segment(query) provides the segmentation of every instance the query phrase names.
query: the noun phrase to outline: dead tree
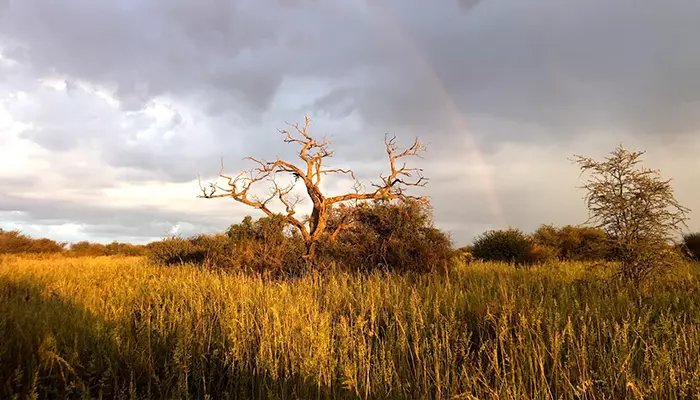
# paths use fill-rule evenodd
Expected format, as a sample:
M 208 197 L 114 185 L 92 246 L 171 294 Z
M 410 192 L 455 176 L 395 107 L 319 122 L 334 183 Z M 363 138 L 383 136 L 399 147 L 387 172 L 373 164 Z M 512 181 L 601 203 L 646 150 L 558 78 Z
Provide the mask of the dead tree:
M 380 182 L 373 185 L 374 191 L 361 192 L 359 182 L 351 169 L 329 168 L 324 166 L 324 161 L 335 154 L 329 148 L 330 142 L 325 138 L 319 141 L 311 136 L 308 131 L 311 120 L 306 115 L 303 127 L 298 124 L 289 124 L 294 130 L 280 130 L 286 143 L 293 143 L 301 146 L 297 156 L 302 162 L 300 166 L 281 159 L 270 161 L 247 157 L 245 159 L 253 162 L 256 166 L 248 170 L 244 170 L 234 177 L 223 174 L 223 162 L 219 177 L 225 180 L 225 188 L 215 182 L 206 187 L 200 186 L 202 193 L 199 198 L 220 198 L 229 197 L 239 202 L 260 210 L 268 216 L 276 215 L 269 207 L 269 203 L 274 200 L 279 200 L 286 210 L 281 214 L 287 222 L 298 230 L 305 242 L 306 250 L 305 258 L 308 264 L 312 264 L 319 241 L 327 234 L 333 239 L 343 230 L 351 226 L 346 223 L 339 223 L 333 232 L 327 232 L 327 223 L 333 206 L 340 203 L 352 201 L 407 199 L 425 200 L 425 198 L 406 195 L 405 190 L 409 187 L 424 187 L 428 179 L 422 175 L 422 169 L 407 167 L 403 160 L 412 156 L 420 157 L 420 153 L 425 151 L 425 146 L 417 137 L 409 148 L 400 151 L 396 143 L 396 137 L 385 136 L 385 144 L 390 170 L 389 175 L 380 175 Z M 352 177 L 356 181 L 355 192 L 328 197 L 321 191 L 320 184 L 324 176 L 331 174 L 344 174 Z M 312 203 L 311 214 L 306 221 L 297 217 L 295 208 L 301 199 L 290 194 L 298 181 L 302 182 Z M 263 181 L 269 181 L 271 186 L 270 195 L 264 199 L 250 194 L 252 186 Z M 296 180 L 288 186 L 280 186 L 274 177 L 279 173 L 291 173 Z

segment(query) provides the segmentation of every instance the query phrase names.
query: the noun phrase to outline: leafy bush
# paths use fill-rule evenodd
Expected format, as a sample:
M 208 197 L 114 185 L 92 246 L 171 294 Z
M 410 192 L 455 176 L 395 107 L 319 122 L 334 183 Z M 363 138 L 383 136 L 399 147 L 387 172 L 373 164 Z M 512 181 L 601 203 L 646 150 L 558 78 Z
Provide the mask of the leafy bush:
M 512 263 L 517 265 L 530 264 L 535 262 L 534 258 L 537 256 L 537 252 L 533 250 L 533 243 L 527 236 L 517 229 L 510 228 L 506 230 L 490 230 L 478 236 L 474 241 L 472 254 L 476 258 L 487 261 L 496 261 Z
M 557 260 L 558 258 L 558 250 L 552 247 L 539 244 L 535 242 L 530 238 L 529 238 L 531 245 L 524 259 L 523 263 L 528 264 L 541 264 Z
M 315 266 L 322 268 L 330 265 L 349 271 L 370 271 L 376 269 L 399 271 L 431 271 L 436 268 L 444 268 L 455 255 L 448 236 L 433 226 L 427 206 L 414 202 L 392 203 L 379 202 L 375 203 L 337 207 L 329 223 L 329 236 L 320 244 Z M 223 235 L 201 235 L 190 238 L 169 238 L 149 244 L 150 258 L 155 263 L 168 265 L 186 263 L 192 263 L 211 268 L 277 275 L 299 275 L 306 266 L 303 257 L 305 249 L 304 241 L 295 230 L 291 230 L 283 217 L 275 215 L 254 220 L 249 216 L 243 219 L 241 223 L 230 226 Z M 332 234 L 340 223 L 348 227 L 337 235 Z
M 66 255 L 70 256 L 83 257 L 112 256 L 118 255 L 123 256 L 142 256 L 147 255 L 148 251 L 147 247 L 142 245 L 136 245 L 129 243 L 120 243 L 116 241 L 106 245 L 99 243 L 93 243 L 86 241 L 80 241 L 70 245 Z
M 153 263 L 163 265 L 174 265 L 186 263 L 190 263 L 208 267 L 216 267 L 225 268 L 234 263 L 232 243 L 225 234 L 207 235 L 202 234 L 188 238 L 172 237 L 165 238 L 160 241 L 150 243 L 147 245 L 149 258 Z
M 298 238 L 286 233 L 283 219 L 277 216 L 260 218 L 254 222 L 248 215 L 240 224 L 231 225 L 225 233 L 209 235 L 202 234 L 188 238 L 171 237 L 148 245 L 150 260 L 156 264 L 171 265 L 190 263 L 211 269 L 251 272 L 278 275 L 298 274 L 302 266 L 303 242 Z
M 93 257 L 102 256 L 106 255 L 106 246 L 102 244 L 98 243 L 91 243 L 87 241 L 82 241 L 73 243 L 69 246 L 68 255 L 72 256 L 81 257 Z
M 688 256 L 694 260 L 700 261 L 700 232 L 688 234 L 683 236 L 683 246 Z
M 225 233 L 236 243 L 243 243 L 249 241 L 262 241 L 277 245 L 282 244 L 288 237 L 285 233 L 286 222 L 282 216 L 276 215 L 273 216 L 260 218 L 254 221 L 251 216 L 246 216 L 240 224 L 231 225 Z
M 600 229 L 589 227 L 579 227 L 568 225 L 560 228 L 550 225 L 543 225 L 534 233 L 533 238 L 538 245 L 545 246 L 555 252 L 554 256 L 559 259 L 565 261 L 586 261 L 601 260 L 609 258 L 610 254 L 610 250 L 608 238 L 605 232 Z
M 105 246 L 105 254 L 108 255 L 136 256 L 142 256 L 146 254 L 146 248 L 145 246 L 130 244 L 132 243 L 120 243 L 115 241 Z
M 293 230 L 287 230 L 288 226 L 284 218 L 278 215 L 260 218 L 254 222 L 250 216 L 245 217 L 241 223 L 230 226 L 226 234 L 233 244 L 236 257 L 235 262 L 243 269 L 250 272 L 269 273 L 276 275 L 298 274 L 303 268 L 304 242 Z
M 452 248 L 450 238 L 444 233 L 433 226 L 430 210 L 427 204 L 416 201 L 393 202 L 379 201 L 371 203 L 361 203 L 355 206 L 341 206 L 336 209 L 329 222 L 329 236 L 319 248 L 319 258 L 327 263 L 332 262 L 348 270 L 370 271 L 376 269 L 401 272 L 406 271 L 427 272 L 446 267 L 456 253 Z M 349 228 L 338 232 L 336 237 L 331 236 L 341 223 Z
M 8 254 L 31 253 L 58 253 L 63 251 L 65 247 L 66 243 L 59 243 L 53 240 L 45 238 L 35 239 L 18 231 L 5 231 L 0 228 L 0 254 L 4 253 Z
M 151 262 L 158 265 L 172 265 L 192 262 L 192 255 L 194 247 L 189 239 L 178 237 L 166 237 L 159 241 L 152 242 L 147 245 L 148 253 L 148 257 Z

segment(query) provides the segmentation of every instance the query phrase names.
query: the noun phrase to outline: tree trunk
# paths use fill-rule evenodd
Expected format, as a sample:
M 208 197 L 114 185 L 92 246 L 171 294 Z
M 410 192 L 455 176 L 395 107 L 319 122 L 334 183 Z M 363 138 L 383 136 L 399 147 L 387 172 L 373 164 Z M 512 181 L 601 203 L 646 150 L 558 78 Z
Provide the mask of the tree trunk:
M 306 242 L 305 247 L 305 253 L 304 257 L 306 264 L 307 268 L 313 268 L 314 266 L 315 257 L 316 249 L 318 242 L 312 238 Z
M 319 202 L 315 204 L 310 217 L 309 226 L 309 236 L 306 243 L 306 252 L 304 258 L 305 258 L 307 267 L 314 267 L 314 263 L 316 254 L 316 249 L 319 241 L 322 237 L 326 229 L 328 217 L 328 214 L 326 210 L 326 206 L 323 203 Z

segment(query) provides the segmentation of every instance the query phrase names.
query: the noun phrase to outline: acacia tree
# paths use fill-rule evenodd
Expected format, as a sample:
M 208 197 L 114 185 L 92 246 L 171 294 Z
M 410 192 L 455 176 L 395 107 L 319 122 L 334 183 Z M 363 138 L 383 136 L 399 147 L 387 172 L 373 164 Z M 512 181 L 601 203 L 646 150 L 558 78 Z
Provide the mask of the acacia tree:
M 305 242 L 307 263 L 312 264 L 319 241 L 327 234 L 332 238 L 336 238 L 341 231 L 349 228 L 350 224 L 343 221 L 335 226 L 333 232 L 328 232 L 328 220 L 334 205 L 350 201 L 384 200 L 397 199 L 404 200 L 409 198 L 424 201 L 424 198 L 406 195 L 405 190 L 409 187 L 423 187 L 428 181 L 422 174 L 422 169 L 407 167 L 403 160 L 413 156 L 420 157 L 420 153 L 425 151 L 425 146 L 417 137 L 410 147 L 401 151 L 396 143 L 396 138 L 385 136 L 385 144 L 390 170 L 388 175 L 380 175 L 380 182 L 372 185 L 375 190 L 362 192 L 361 186 L 351 169 L 329 168 L 324 165 L 325 160 L 332 157 L 334 153 L 330 148 L 330 141 L 325 138 L 318 140 L 309 134 L 310 119 L 306 115 L 303 127 L 298 124 L 289 124 L 293 129 L 278 130 L 284 137 L 284 142 L 301 146 L 297 156 L 301 161 L 300 165 L 279 158 L 270 161 L 251 157 L 244 158 L 256 164 L 253 168 L 241 171 L 236 177 L 223 174 L 223 163 L 218 177 L 226 181 L 223 187 L 215 181 L 207 187 L 200 186 L 202 193 L 199 198 L 218 198 L 229 197 L 241 203 L 260 210 L 268 216 L 277 215 L 269 208 L 271 201 L 278 200 L 286 210 L 281 214 L 287 223 L 296 228 Z M 325 196 L 320 187 L 323 178 L 330 174 L 344 174 L 350 176 L 356 183 L 354 192 L 333 196 Z M 312 204 L 311 215 L 304 219 L 297 217 L 296 207 L 301 199 L 292 193 L 295 184 L 301 181 Z M 251 188 L 261 182 L 267 182 L 272 188 L 265 199 L 251 194 Z M 294 176 L 294 182 L 285 186 L 279 185 L 276 177 L 278 173 L 288 173 Z
M 578 164 L 582 174 L 586 172 L 591 173 L 588 181 L 581 188 L 587 191 L 585 199 L 590 215 L 588 223 L 594 223 L 596 227 L 604 229 L 611 240 L 612 251 L 621 264 L 620 275 L 638 286 L 640 282 L 652 273 L 671 265 L 673 254 L 669 245 L 675 241 L 674 234 L 678 233 L 686 224 L 690 210 L 679 203 L 675 198 L 670 179 L 665 180 L 660 177 L 659 171 L 641 167 L 641 157 L 646 153 L 630 151 L 620 145 L 602 161 L 576 155 L 574 162 Z

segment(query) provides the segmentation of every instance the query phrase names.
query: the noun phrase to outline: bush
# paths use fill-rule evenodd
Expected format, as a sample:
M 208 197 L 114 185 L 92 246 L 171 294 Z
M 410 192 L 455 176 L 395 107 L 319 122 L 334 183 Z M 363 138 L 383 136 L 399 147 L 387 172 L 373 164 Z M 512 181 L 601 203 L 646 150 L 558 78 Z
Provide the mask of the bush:
M 349 271 L 371 271 L 377 269 L 389 271 L 415 271 L 424 272 L 446 267 L 456 253 L 452 248 L 449 237 L 433 226 L 427 206 L 416 202 L 391 203 L 377 202 L 336 208 L 329 223 L 329 234 L 319 245 L 315 261 L 318 268 L 334 266 Z M 155 263 L 169 265 L 185 263 L 192 263 L 211 268 L 286 276 L 302 274 L 306 266 L 303 257 L 305 249 L 304 241 L 297 232 L 289 226 L 283 217 L 275 215 L 254 220 L 248 216 L 241 223 L 230 226 L 224 234 L 212 235 L 201 235 L 190 238 L 169 238 L 149 244 L 150 259 Z M 336 235 L 332 234 L 341 222 L 349 228 Z
M 132 243 L 120 243 L 115 241 L 105 246 L 105 254 L 108 255 L 135 256 L 141 256 L 146 255 L 146 248 L 145 246 L 130 244 Z
M 700 261 L 700 232 L 688 234 L 683 236 L 683 246 L 686 253 L 689 257 L 696 261 Z
M 147 245 L 149 259 L 152 263 L 160 265 L 172 265 L 193 262 L 193 257 L 194 247 L 189 239 L 178 237 L 166 237 L 159 241 L 152 242 Z
M 474 257 L 486 261 L 496 261 L 512 263 L 517 265 L 530 264 L 538 261 L 533 259 L 542 254 L 533 247 L 533 243 L 527 236 L 517 229 L 511 228 L 507 230 L 491 230 L 482 234 L 475 239 L 472 253 Z
M 341 206 L 336 209 L 329 222 L 329 232 L 334 232 L 340 223 L 347 225 L 348 229 L 341 231 L 335 239 L 331 235 L 319 246 L 319 257 L 322 262 L 332 262 L 348 270 L 365 272 L 377 269 L 388 271 L 404 272 L 408 271 L 425 272 L 446 268 L 451 259 L 458 254 L 451 247 L 450 237 L 433 226 L 429 205 L 416 201 L 391 202 L 379 201 L 371 203 L 361 203 L 355 206 Z
M 286 233 L 283 219 L 279 216 L 265 217 L 253 221 L 249 215 L 239 224 L 231 225 L 225 233 L 207 235 L 203 234 L 187 238 L 171 237 L 148 245 L 150 260 L 156 264 L 171 265 L 191 263 L 210 269 L 250 272 L 277 275 L 297 274 L 302 267 L 303 243 L 297 236 Z
M 173 237 L 169 237 L 157 242 L 153 242 L 147 245 L 149 258 L 152 263 L 163 265 L 174 265 L 186 263 L 194 264 L 210 268 L 230 268 L 234 262 L 233 253 L 233 245 L 227 236 L 223 234 L 209 235 L 202 234 L 188 238 Z
M 64 251 L 66 243 L 59 243 L 53 240 L 45 238 L 35 239 L 18 231 L 5 231 L 0 228 L 0 254 L 8 254 L 31 253 L 58 253 Z
M 81 257 L 93 257 L 102 256 L 106 255 L 106 246 L 102 244 L 98 243 L 91 243 L 87 241 L 79 241 L 81 242 L 72 243 L 69 248 L 68 255 L 72 256 Z
M 278 275 L 295 275 L 301 272 L 304 266 L 303 258 L 304 250 L 304 243 L 294 230 L 288 229 L 289 225 L 281 215 L 274 215 L 253 221 L 251 216 L 246 216 L 240 224 L 231 225 L 226 233 L 233 245 L 236 256 L 235 262 L 243 269 L 250 272 L 263 273 Z
M 537 244 L 550 248 L 555 253 L 554 256 L 563 261 L 593 261 L 606 259 L 610 257 L 610 247 L 608 238 L 604 231 L 600 229 L 589 227 L 578 227 L 567 225 L 560 229 L 550 225 L 543 225 L 534 233 L 533 238 Z
M 524 259 L 524 263 L 529 264 L 543 264 L 549 262 L 554 261 L 558 259 L 558 250 L 552 247 L 548 246 L 541 245 L 531 240 L 531 245 L 529 249 L 527 254 Z

